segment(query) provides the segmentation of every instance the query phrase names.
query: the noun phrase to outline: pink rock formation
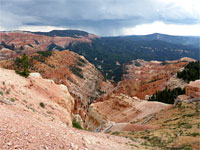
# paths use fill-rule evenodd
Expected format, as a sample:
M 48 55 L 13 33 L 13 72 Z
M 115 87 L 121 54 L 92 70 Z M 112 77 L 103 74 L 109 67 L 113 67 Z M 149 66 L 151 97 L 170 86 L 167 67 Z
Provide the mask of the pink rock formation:
M 112 150 L 132 149 L 124 143 L 132 143 L 134 142 L 125 138 L 107 135 L 101 133 L 97 134 L 81 130 L 70 128 L 71 124 L 71 111 L 73 107 L 73 100 L 68 91 L 66 86 L 55 84 L 52 80 L 42 79 L 39 75 L 35 74 L 27 78 L 22 77 L 16 74 L 15 71 L 3 69 L 0 68 L 0 149 L 4 150 L 11 149 L 55 149 L 59 150 L 63 149 L 82 150 L 109 150 L 114 149 Z M 134 144 L 142 149 L 144 148 L 137 143 Z M 44 103 L 44 107 L 41 107 L 40 103 Z
M 97 36 L 93 35 L 83 36 L 79 36 L 79 38 L 65 37 L 56 37 L 58 36 L 51 37 L 43 35 L 39 35 L 31 33 L 25 32 L 0 32 L 0 45 L 3 41 L 6 45 L 12 46 L 10 45 L 14 45 L 14 50 L 12 50 L 12 54 L 13 53 L 16 55 L 14 56 L 22 54 L 25 52 L 28 54 L 35 53 L 33 52 L 40 51 L 46 51 L 49 45 L 51 44 L 55 44 L 63 48 L 67 47 L 71 42 L 73 44 L 77 42 L 90 43 L 92 38 L 98 38 Z M 6 52 L 5 50 L 3 51 L 1 49 L 0 53 L 0 60 L 11 58 L 13 58 L 13 55 L 10 55 L 10 51 L 7 51 L 7 54 L 5 54 Z
M 200 97 L 200 80 L 195 80 L 197 81 L 191 81 L 186 87 L 186 95 L 192 97 L 192 98 L 196 98 Z

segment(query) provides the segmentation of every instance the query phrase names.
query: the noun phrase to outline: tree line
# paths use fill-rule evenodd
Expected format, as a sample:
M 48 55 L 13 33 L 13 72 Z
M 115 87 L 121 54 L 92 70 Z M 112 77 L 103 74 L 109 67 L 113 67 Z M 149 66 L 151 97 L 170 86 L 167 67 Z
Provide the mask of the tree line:
M 179 87 L 172 90 L 166 87 L 163 91 L 158 91 L 154 94 L 147 100 L 152 101 L 157 101 L 169 104 L 173 104 L 175 99 L 176 99 L 178 95 L 186 94 L 185 93 L 185 88 L 183 89 Z

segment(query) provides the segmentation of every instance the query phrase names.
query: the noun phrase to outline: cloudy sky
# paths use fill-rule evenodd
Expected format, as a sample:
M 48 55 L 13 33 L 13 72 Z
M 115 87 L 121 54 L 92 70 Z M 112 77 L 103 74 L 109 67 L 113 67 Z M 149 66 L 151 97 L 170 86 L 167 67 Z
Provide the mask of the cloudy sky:
M 41 31 L 49 31 L 55 29 L 78 29 L 83 30 L 103 36 L 124 35 L 139 34 L 162 33 L 176 35 L 196 35 L 200 36 L 200 0 L 0 0 L 0 31 L 20 30 Z

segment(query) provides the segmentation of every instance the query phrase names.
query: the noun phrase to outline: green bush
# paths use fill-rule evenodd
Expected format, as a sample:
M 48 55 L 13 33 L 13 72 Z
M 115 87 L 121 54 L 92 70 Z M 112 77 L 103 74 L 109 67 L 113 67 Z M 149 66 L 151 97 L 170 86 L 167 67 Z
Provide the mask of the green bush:
M 0 95 L 4 96 L 2 95 L 4 95 L 2 91 L 0 91 Z
M 73 127 L 79 129 L 83 129 L 80 124 L 79 122 L 78 122 L 74 119 L 72 122 Z
M 45 57 L 48 57 L 52 55 L 52 51 L 38 51 L 37 53 Z
M 46 105 L 42 102 L 40 102 L 40 105 L 43 109 L 45 106 Z
M 112 135 L 119 135 L 121 133 L 117 131 L 114 132 L 112 132 Z
M 84 77 L 82 73 L 82 69 L 78 67 L 74 66 L 76 65 L 73 65 L 69 66 L 70 71 L 77 76 L 81 78 L 85 78 Z
M 79 61 L 84 64 L 88 63 L 83 59 L 79 57 L 78 56 L 78 61 Z
M 10 101 L 15 102 L 15 99 L 14 98 L 10 98 Z

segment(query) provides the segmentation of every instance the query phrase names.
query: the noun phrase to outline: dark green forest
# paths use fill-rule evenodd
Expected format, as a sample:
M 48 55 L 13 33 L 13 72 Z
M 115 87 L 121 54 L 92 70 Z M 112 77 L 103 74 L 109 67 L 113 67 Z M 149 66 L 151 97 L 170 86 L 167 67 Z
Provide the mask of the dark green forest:
M 172 90 L 168 88 L 166 88 L 162 91 L 158 91 L 149 98 L 149 101 L 157 101 L 169 104 L 173 104 L 175 99 L 176 99 L 178 95 L 186 94 L 185 93 L 185 89 L 181 89 L 179 86 L 178 88 L 176 88 Z
M 198 49 L 196 48 L 180 45 L 175 44 L 157 40 L 147 41 L 136 41 L 129 39 L 118 37 L 106 37 L 102 38 L 93 40 L 91 44 L 87 43 L 81 43 L 71 44 L 65 48 L 75 52 L 86 57 L 86 59 L 96 66 L 102 73 L 106 79 L 112 79 L 116 82 L 120 81 L 123 73 L 123 64 L 130 62 L 132 60 L 138 59 L 151 60 L 165 61 L 166 60 L 175 60 L 184 57 L 189 57 L 197 59 L 198 55 Z M 115 62 L 119 62 L 119 65 Z M 181 49 L 184 51 L 179 51 Z
M 197 62 L 191 62 L 186 66 L 182 72 L 178 72 L 177 75 L 178 78 L 180 78 L 189 83 L 190 81 L 194 81 L 195 80 L 200 79 L 200 61 L 195 61 Z
M 31 32 L 35 34 L 50 36 L 52 37 L 56 36 L 67 37 L 79 38 L 79 36 L 88 36 L 88 33 L 84 31 L 76 30 L 53 30 L 49 32 Z

